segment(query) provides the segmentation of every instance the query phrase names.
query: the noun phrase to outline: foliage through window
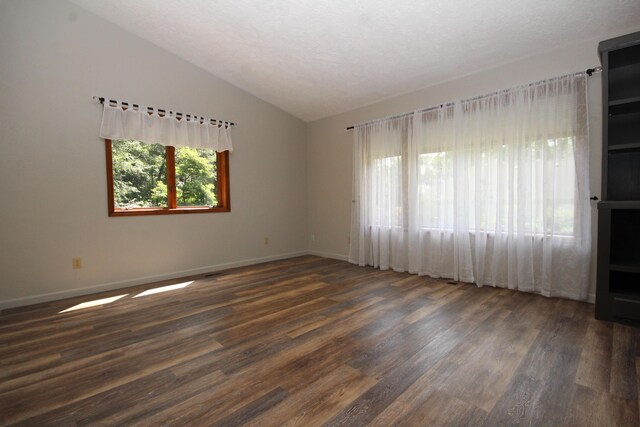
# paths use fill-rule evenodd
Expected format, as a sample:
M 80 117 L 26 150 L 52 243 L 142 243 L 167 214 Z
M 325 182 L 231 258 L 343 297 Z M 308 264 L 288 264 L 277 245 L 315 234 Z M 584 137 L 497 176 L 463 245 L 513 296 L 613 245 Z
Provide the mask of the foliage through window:
M 534 141 L 525 146 L 515 147 L 505 144 L 488 147 L 477 156 L 473 148 L 459 150 L 455 153 L 448 151 L 418 153 L 417 158 L 417 187 L 418 225 L 424 229 L 452 230 L 454 225 L 456 179 L 459 188 L 463 189 L 468 206 L 478 207 L 468 210 L 464 226 L 470 231 L 485 231 L 493 233 L 506 233 L 511 229 L 519 232 L 537 234 L 552 234 L 570 236 L 574 234 L 576 195 L 574 137 Z M 407 207 L 401 190 L 409 172 L 404 168 L 401 155 L 373 159 L 370 178 L 373 187 L 387 190 L 372 192 L 370 204 L 384 209 L 372 209 L 371 224 L 378 226 L 405 227 L 404 212 Z M 524 194 L 516 190 L 522 187 L 541 189 L 545 184 L 544 179 L 554 181 L 545 185 L 553 190 L 551 195 L 539 190 Z M 514 223 L 509 219 L 518 213 L 518 209 L 528 209 L 525 221 Z M 510 181 L 512 186 L 501 186 Z M 524 169 L 528 174 L 517 173 Z M 457 163 L 458 173 L 454 172 Z M 528 181 L 521 186 L 523 180 Z
M 167 147 L 157 144 L 148 144 L 133 140 L 106 140 L 109 204 L 109 214 L 113 216 L 178 213 L 214 212 L 229 211 L 228 162 L 228 152 L 218 153 L 212 150 L 186 147 Z
M 470 207 L 475 205 L 480 209 L 469 209 L 467 229 L 506 233 L 510 227 L 518 227 L 536 234 L 554 233 L 560 235 L 574 235 L 575 184 L 574 137 L 532 142 L 517 154 L 508 144 L 484 151 L 472 161 L 462 161 L 464 172 L 457 175 L 463 181 Z M 421 211 L 420 225 L 425 228 L 435 228 L 452 229 L 454 224 L 454 154 L 449 151 L 418 154 L 418 181 L 419 203 L 426 208 Z M 542 188 L 546 173 L 546 180 L 553 176 L 553 204 L 542 191 L 534 191 L 532 195 L 519 193 L 517 189 L 522 187 L 519 182 L 526 179 L 530 188 Z M 513 216 L 523 207 L 529 210 L 528 220 L 516 225 L 509 223 L 509 210 L 513 208 Z M 501 192 L 500 182 L 510 182 L 512 191 L 508 193 Z M 524 176 L 518 173 L 519 165 L 532 174 Z M 474 152 L 462 150 L 458 156 L 475 156 Z M 518 158 L 511 171 L 509 166 L 510 158 Z M 553 150 L 553 156 L 544 154 Z M 553 221 L 545 220 L 552 217 Z

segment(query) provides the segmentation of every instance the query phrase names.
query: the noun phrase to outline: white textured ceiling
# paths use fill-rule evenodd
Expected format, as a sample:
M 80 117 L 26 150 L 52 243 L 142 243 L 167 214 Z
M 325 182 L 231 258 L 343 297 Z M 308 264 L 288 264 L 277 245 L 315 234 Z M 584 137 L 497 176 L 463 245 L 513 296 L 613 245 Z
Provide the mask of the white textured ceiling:
M 387 0 L 71 0 L 76 4 L 155 44 L 307 122 L 353 109 L 389 97 L 439 83 L 582 40 L 607 35 L 640 25 L 640 0 Z

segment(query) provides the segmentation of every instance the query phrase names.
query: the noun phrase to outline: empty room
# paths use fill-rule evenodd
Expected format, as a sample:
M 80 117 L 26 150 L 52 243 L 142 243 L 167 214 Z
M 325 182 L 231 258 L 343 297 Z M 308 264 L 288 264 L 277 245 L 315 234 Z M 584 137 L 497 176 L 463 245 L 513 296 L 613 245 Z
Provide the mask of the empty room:
M 220 0 L 0 0 L 0 425 L 45 426 L 103 425 L 250 426 L 640 426 L 640 2 L 629 0 L 274 1 Z

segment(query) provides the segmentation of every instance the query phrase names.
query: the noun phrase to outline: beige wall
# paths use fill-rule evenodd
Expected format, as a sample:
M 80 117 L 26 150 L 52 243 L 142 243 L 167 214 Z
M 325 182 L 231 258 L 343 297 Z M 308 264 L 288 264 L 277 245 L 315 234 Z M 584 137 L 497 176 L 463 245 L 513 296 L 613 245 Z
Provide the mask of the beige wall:
M 483 94 L 510 87 L 583 70 L 600 64 L 597 54 L 598 40 L 588 40 L 572 47 L 497 67 L 462 78 L 389 99 L 352 111 L 309 123 L 307 129 L 307 172 L 309 249 L 312 253 L 346 260 L 349 248 L 348 241 L 350 230 L 352 155 L 352 132 L 346 132 L 345 127 L 362 122 Z M 591 186 L 593 195 L 600 195 L 601 158 L 601 144 L 600 75 L 596 74 L 590 80 L 591 154 Z M 592 271 L 595 273 L 596 208 L 593 202 L 593 248 Z M 596 275 L 592 273 L 591 294 L 593 299 Z
M 286 256 L 306 250 L 306 170 L 305 123 L 253 96 L 71 4 L 60 1 L 0 1 L 0 276 L 0 308 L 204 271 L 227 266 Z M 98 135 L 102 107 L 91 99 L 94 94 L 235 121 L 238 125 L 233 131 L 235 149 L 230 157 L 231 213 L 125 218 L 108 218 L 107 205 L 104 146 Z M 71 269 L 71 258 L 82 257 L 83 269 Z M 262 243 L 265 236 L 270 238 L 269 246 Z

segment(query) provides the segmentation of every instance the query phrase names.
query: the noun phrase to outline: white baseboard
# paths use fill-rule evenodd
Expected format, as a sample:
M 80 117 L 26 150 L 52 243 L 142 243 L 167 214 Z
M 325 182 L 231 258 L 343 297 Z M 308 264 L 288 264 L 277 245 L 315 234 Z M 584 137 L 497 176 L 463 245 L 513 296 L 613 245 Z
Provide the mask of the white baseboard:
M 0 311 L 5 309 L 35 304 L 73 297 L 91 294 L 106 291 L 119 289 L 161 281 L 196 275 L 266 262 L 296 257 L 309 254 L 309 251 L 300 251 L 259 258 L 248 259 L 226 263 L 156 275 L 140 277 L 127 280 L 106 283 L 71 289 L 0 301 Z
M 266 262 L 291 258 L 306 255 L 312 255 L 327 258 L 348 261 L 348 256 L 344 255 L 312 250 L 307 250 L 276 255 L 266 257 L 249 259 L 213 265 L 192 269 L 157 275 L 147 276 L 126 280 L 100 284 L 60 291 L 19 298 L 0 301 L 0 311 L 10 308 L 19 307 L 73 297 L 92 294 L 105 291 L 114 290 L 161 281 L 196 275 Z M 595 302 L 595 294 L 590 294 L 587 300 L 590 304 Z
M 313 255 L 322 257 L 327 258 L 335 259 L 344 261 L 348 261 L 348 256 L 344 255 L 337 254 L 319 251 L 311 250 L 305 252 L 309 255 Z

